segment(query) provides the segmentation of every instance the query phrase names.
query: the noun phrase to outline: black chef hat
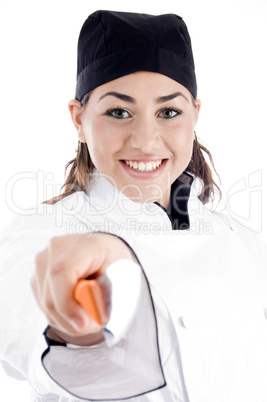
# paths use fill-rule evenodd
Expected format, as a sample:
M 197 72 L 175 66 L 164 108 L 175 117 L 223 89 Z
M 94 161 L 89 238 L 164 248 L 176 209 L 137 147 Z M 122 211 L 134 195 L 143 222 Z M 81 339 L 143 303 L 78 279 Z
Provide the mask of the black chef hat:
M 78 61 L 76 95 L 76 99 L 81 100 L 84 95 L 96 87 L 120 77 L 138 71 L 147 71 L 161 73 L 177 81 L 189 90 L 193 96 L 197 97 L 197 88 L 193 57 L 190 37 L 186 26 L 181 17 L 173 14 L 167 14 L 158 16 L 134 13 L 109 11 L 96 11 L 88 17 L 81 29 L 78 44 Z

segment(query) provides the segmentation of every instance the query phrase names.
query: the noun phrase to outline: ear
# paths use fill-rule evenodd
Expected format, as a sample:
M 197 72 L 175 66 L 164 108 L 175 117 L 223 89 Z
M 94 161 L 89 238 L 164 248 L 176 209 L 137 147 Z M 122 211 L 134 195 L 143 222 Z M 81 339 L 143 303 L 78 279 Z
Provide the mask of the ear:
M 195 99 L 195 106 L 197 113 L 198 116 L 201 108 L 201 101 L 199 99 Z
M 81 119 L 82 111 L 81 104 L 78 100 L 74 99 L 73 99 L 69 102 L 68 106 L 71 116 L 73 122 L 75 127 L 76 127 L 78 133 L 78 137 L 81 143 L 86 143 L 86 139 L 84 134 L 82 121 Z
M 198 120 L 201 107 L 201 101 L 199 99 L 195 99 L 194 102 L 195 112 L 196 120 L 196 124 Z

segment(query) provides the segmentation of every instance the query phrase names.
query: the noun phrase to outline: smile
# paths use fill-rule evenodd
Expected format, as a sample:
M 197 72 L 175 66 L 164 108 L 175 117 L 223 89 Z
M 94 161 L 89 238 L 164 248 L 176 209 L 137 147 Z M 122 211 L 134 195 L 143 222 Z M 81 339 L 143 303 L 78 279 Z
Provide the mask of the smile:
M 123 161 L 127 164 L 126 165 L 135 170 L 142 172 L 150 172 L 155 170 L 162 164 L 162 160 L 153 161 L 145 162 L 141 162 L 131 161 L 125 160 L 127 161 Z

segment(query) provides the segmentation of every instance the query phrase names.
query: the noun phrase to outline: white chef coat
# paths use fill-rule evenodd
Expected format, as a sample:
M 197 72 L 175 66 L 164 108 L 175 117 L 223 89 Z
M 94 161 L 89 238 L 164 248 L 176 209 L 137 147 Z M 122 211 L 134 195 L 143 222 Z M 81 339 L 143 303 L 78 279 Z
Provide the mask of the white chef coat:
M 196 181 L 192 184 L 186 210 L 189 217 L 189 227 L 184 230 L 173 230 L 171 219 L 164 209 L 153 203 L 141 204 L 130 200 L 96 171 L 87 196 L 84 192 L 78 192 L 53 205 L 39 204 L 34 215 L 16 217 L 3 234 L 1 240 L 0 303 L 0 358 L 8 374 L 16 378 L 28 380 L 32 387 L 33 401 L 49 401 L 72 402 L 80 400 L 126 400 L 138 402 L 267 402 L 267 256 L 266 248 L 258 236 L 226 216 L 209 210 L 199 201 Z M 146 284 L 144 303 L 136 316 L 125 337 L 111 349 L 104 343 L 91 347 L 83 348 L 46 341 L 43 332 L 47 325 L 46 318 L 38 308 L 30 288 L 30 279 L 34 270 L 35 254 L 47 246 L 50 238 L 59 235 L 90 232 L 99 231 L 113 233 L 127 242 L 139 259 Z M 179 179 L 190 187 L 191 177 L 185 173 Z

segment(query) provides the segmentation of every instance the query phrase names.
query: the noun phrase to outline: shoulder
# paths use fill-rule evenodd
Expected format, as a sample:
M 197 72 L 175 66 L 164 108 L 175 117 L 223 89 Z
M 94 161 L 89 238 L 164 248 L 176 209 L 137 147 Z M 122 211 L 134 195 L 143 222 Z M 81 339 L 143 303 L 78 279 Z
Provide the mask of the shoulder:
M 70 195 L 57 202 L 54 204 L 45 204 L 41 203 L 36 205 L 29 210 L 25 210 L 18 214 L 13 215 L 9 223 L 2 232 L 2 237 L 17 233 L 17 234 L 33 232 L 37 235 L 37 233 L 46 231 L 56 235 L 63 235 L 66 230 L 66 222 L 70 219 L 74 219 L 74 217 L 78 217 L 83 208 L 86 201 L 86 194 L 81 191 Z
M 230 215 L 226 212 L 221 212 L 215 211 L 212 212 L 213 216 L 223 224 L 225 228 L 229 230 L 245 242 L 250 248 L 257 247 L 267 250 L 267 247 L 260 233 L 254 230 L 240 222 L 235 218 Z

